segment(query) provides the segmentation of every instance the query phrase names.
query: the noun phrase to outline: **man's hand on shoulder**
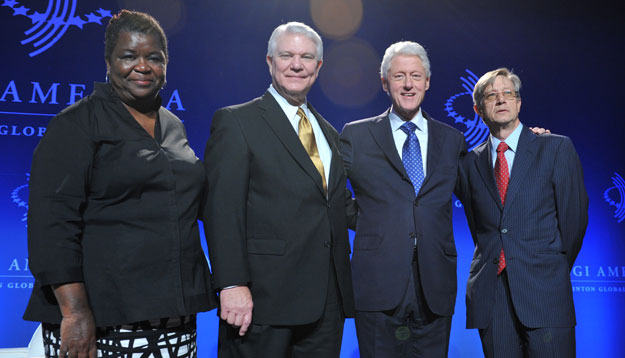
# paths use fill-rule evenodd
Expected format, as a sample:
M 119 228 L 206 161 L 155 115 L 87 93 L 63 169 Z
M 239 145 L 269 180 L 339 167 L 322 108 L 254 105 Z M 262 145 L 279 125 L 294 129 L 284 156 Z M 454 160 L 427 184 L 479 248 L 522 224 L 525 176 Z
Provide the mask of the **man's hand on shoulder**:
M 536 135 L 546 134 L 550 134 L 552 132 L 548 129 L 543 128 L 541 127 L 529 127 L 530 130 Z
M 253 302 L 251 292 L 247 286 L 237 286 L 233 287 L 227 288 L 221 290 L 220 294 L 221 312 L 220 317 L 229 324 L 235 327 L 239 327 L 239 335 L 243 336 L 247 331 L 252 319 Z

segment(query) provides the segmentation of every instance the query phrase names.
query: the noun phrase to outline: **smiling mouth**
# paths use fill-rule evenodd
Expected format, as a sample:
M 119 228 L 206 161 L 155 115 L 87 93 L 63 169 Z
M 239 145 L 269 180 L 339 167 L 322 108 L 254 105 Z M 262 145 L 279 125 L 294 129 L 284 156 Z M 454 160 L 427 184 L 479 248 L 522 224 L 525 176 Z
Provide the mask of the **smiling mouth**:
M 402 96 L 407 97 L 413 97 L 417 94 L 413 93 L 402 93 Z
M 131 82 L 133 82 L 139 85 L 148 85 L 152 84 L 153 80 L 147 79 L 132 79 Z

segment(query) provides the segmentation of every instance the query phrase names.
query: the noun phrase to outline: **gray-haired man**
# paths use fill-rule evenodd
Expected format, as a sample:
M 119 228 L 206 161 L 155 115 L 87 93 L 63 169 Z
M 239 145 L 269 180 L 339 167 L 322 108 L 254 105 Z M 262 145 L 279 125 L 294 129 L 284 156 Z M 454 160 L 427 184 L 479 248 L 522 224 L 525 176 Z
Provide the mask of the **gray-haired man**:
M 352 264 L 356 311 L 356 325 L 361 357 L 447 357 L 452 315 L 454 311 L 457 287 L 456 270 L 456 252 L 452 227 L 452 193 L 457 183 L 459 158 L 467 151 L 463 135 L 457 130 L 433 119 L 420 108 L 430 83 L 430 65 L 425 49 L 417 43 L 405 41 L 393 44 L 386 50 L 381 67 L 382 86 L 392 100 L 392 106 L 380 115 L 346 124 L 341 135 L 341 152 L 358 204 L 358 214 Z
M 344 319 L 354 314 L 345 205 L 351 202 L 351 193 L 347 192 L 343 163 L 338 150 L 338 133 L 305 99 L 316 79 L 322 64 L 322 42 L 316 32 L 304 24 L 291 22 L 275 29 L 270 39 L 266 59 L 273 82 L 264 95 L 247 103 L 220 109 L 214 115 L 205 157 L 208 185 L 205 230 L 209 244 L 215 287 L 221 288 L 220 301 L 219 357 L 339 357 Z

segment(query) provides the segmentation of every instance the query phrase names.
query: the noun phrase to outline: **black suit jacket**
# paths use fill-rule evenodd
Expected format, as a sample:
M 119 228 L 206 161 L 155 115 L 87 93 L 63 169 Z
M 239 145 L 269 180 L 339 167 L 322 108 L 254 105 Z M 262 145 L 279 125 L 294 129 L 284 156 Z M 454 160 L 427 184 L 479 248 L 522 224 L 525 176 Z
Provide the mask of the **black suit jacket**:
M 498 257 L 503 246 L 506 258 L 506 268 L 512 301 L 516 314 L 523 325 L 530 328 L 575 326 L 575 318 L 570 277 L 570 271 L 581 247 L 587 224 L 588 199 L 584 185 L 581 165 L 570 138 L 556 135 L 535 135 L 525 126 L 520 136 L 508 186 L 505 207 L 501 203 L 494 177 L 490 139 L 481 144 L 465 157 L 462 162 L 463 177 L 461 194 L 476 249 L 472 263 L 466 292 L 467 306 L 467 328 L 486 328 L 489 324 L 495 297 Z
M 352 262 L 353 278 L 357 310 L 380 311 L 393 309 L 399 304 L 408 285 L 414 249 L 414 237 L 417 238 L 418 258 L 421 282 L 428 305 L 433 312 L 439 315 L 453 315 L 457 289 L 456 268 L 457 256 L 452 227 L 452 193 L 457 183 L 459 158 L 467 150 L 463 135 L 458 130 L 432 119 L 424 112 L 428 125 L 428 144 L 426 177 L 417 197 L 393 141 L 388 111 L 379 116 L 349 123 L 344 128 L 341 134 L 341 150 L 347 174 L 355 194 L 358 206 L 358 215 Z
M 347 230 L 345 204 L 352 194 L 347 192 L 344 168 L 338 149 L 338 132 L 310 106 L 332 150 L 329 181 L 327 199 L 322 186 L 321 178 L 284 113 L 271 94 L 267 91 L 263 96 L 244 104 L 223 108 L 215 113 L 205 154 L 205 163 L 208 181 L 208 197 L 204 222 L 215 286 L 220 288 L 232 285 L 249 285 L 254 301 L 253 322 L 257 324 L 290 325 L 310 323 L 320 318 L 325 304 L 332 256 L 335 265 L 345 314 L 351 317 L 354 312 L 349 258 L 350 250 Z

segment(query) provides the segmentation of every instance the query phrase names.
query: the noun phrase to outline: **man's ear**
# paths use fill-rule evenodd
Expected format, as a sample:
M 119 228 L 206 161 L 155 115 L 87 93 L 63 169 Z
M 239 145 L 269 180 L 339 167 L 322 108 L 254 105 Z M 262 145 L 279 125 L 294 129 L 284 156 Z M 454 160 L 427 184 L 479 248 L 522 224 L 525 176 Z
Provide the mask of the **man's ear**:
M 474 105 L 473 108 L 476 114 L 477 114 L 481 117 L 483 118 L 480 108 L 476 105 Z
M 271 56 L 267 55 L 266 57 L 266 61 L 269 68 L 270 73 L 271 75 L 272 69 L 272 60 L 273 60 Z

